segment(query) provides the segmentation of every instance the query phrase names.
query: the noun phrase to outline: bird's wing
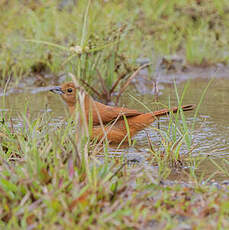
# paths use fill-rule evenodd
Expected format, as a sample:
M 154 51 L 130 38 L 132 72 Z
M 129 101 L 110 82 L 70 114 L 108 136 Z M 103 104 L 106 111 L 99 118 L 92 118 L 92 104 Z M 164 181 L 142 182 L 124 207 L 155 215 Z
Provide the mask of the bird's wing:
M 127 117 L 137 116 L 138 115 L 143 114 L 143 113 L 136 110 L 125 108 L 120 107 L 116 107 L 108 106 L 98 102 L 94 102 L 93 109 L 92 108 L 93 121 L 93 125 L 99 125 L 100 123 L 100 118 L 101 118 L 102 121 L 104 125 L 116 119 L 123 119 L 123 115 L 125 115 Z M 99 117 L 98 115 L 98 111 L 99 113 Z

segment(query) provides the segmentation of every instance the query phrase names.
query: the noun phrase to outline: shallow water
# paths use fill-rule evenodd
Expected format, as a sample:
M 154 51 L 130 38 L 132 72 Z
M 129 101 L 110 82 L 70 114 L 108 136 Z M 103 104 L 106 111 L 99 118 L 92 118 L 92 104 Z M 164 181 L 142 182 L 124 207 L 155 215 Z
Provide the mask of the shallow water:
M 214 160 L 221 165 L 223 159 L 229 159 L 229 79 L 223 78 L 218 78 L 213 81 L 208 90 L 200 109 L 197 119 L 194 131 L 192 133 L 192 144 L 196 148 L 191 152 L 195 156 L 209 156 L 214 157 Z M 67 114 L 66 106 L 58 96 L 46 91 L 50 88 L 42 88 L 37 90 L 33 89 L 22 92 L 9 94 L 8 96 L 0 98 L 0 111 L 7 117 L 10 113 L 13 118 L 13 122 L 19 129 L 22 125 L 17 117 L 19 113 L 25 110 L 25 103 L 27 108 L 27 112 L 34 116 L 36 116 L 45 112 L 49 113 L 52 118 L 50 122 L 50 126 L 56 126 L 60 121 L 64 119 Z M 160 146 L 161 139 L 159 133 L 154 130 L 158 128 L 158 122 L 155 122 L 152 126 L 139 133 L 135 138 L 137 146 L 129 148 L 123 148 L 118 151 L 111 148 L 110 151 L 112 156 L 118 157 L 125 153 L 129 159 L 144 163 L 147 167 L 147 162 L 144 157 L 149 155 L 148 141 L 146 135 L 147 131 L 151 141 L 157 146 Z M 147 93 L 143 95 L 138 92 L 133 86 L 130 91 L 126 93 L 120 104 L 143 111 L 147 109 L 130 96 L 131 95 L 148 107 L 153 110 L 157 110 L 157 105 L 155 105 L 154 98 L 152 94 Z M 198 104 L 202 94 L 210 79 L 202 78 L 197 78 L 189 81 L 189 86 L 182 104 Z M 159 84 L 160 92 L 159 101 L 166 105 L 170 104 L 173 106 L 177 105 L 177 101 L 173 84 L 167 82 Z M 206 159 L 199 165 L 199 174 L 203 173 L 210 176 L 216 169 L 211 161 Z M 160 125 L 160 129 L 166 131 L 169 124 L 168 123 L 168 118 L 164 117 L 159 120 Z M 193 121 L 194 111 L 184 113 L 190 128 Z M 184 87 L 187 82 L 183 82 L 177 85 L 180 95 Z M 188 152 L 187 148 L 184 143 L 180 151 L 184 154 Z M 174 174 L 174 179 L 178 179 L 182 176 Z M 226 179 L 219 176 L 215 179 Z M 148 85 L 149 89 L 152 86 Z
M 205 176 L 206 179 L 215 173 L 217 174 L 213 177 L 217 180 L 229 179 L 222 175 L 215 166 L 212 160 L 219 165 L 225 168 L 226 166 L 224 160 L 229 160 L 229 79 L 225 78 L 218 78 L 213 80 L 202 102 L 196 122 L 194 131 L 192 133 L 192 146 L 196 147 L 192 151 L 192 156 L 206 156 L 207 158 L 201 162 L 198 167 L 197 174 Z M 181 95 L 185 85 L 189 84 L 188 90 L 187 90 L 182 104 L 198 104 L 205 88 L 211 79 L 205 78 L 197 78 L 178 84 L 177 87 L 180 95 Z M 174 84 L 161 83 L 162 93 L 159 97 L 160 102 L 166 105 L 170 104 L 173 106 L 177 106 L 177 100 L 174 88 Z M 148 143 L 145 132 L 146 130 L 150 137 L 151 141 L 156 144 L 160 143 L 160 137 L 156 131 L 152 132 L 153 129 L 150 127 L 139 133 L 135 138 L 138 140 L 138 146 L 144 153 L 144 148 L 148 148 L 147 142 Z M 153 96 L 148 94 L 142 96 L 132 92 L 132 94 L 142 102 L 149 107 L 157 109 L 155 105 Z M 185 112 L 185 117 L 190 128 L 192 124 L 195 111 Z M 168 119 L 165 117 L 160 118 L 160 129 L 165 130 L 168 128 Z M 182 153 L 188 153 L 188 150 L 184 143 L 181 149 Z M 173 179 L 181 179 L 182 175 L 174 173 Z M 136 102 L 131 101 L 128 106 L 136 107 Z M 153 128 L 157 129 L 158 125 L 157 122 L 151 125 Z M 141 105 L 138 109 L 143 109 Z
M 212 82 L 202 103 L 201 104 L 194 131 L 193 130 L 192 136 L 193 144 L 198 146 L 194 151 L 194 153 L 199 154 L 205 154 L 229 157 L 229 79 L 217 79 Z M 182 104 L 198 104 L 201 96 L 209 81 L 209 79 L 201 79 L 190 80 L 188 89 L 186 93 Z M 168 85 L 164 85 L 163 94 L 159 97 L 159 101 L 167 105 L 171 102 L 171 105 L 177 105 L 177 101 L 175 93 L 174 86 L 170 84 L 166 84 Z M 187 121 L 187 123 L 191 125 L 193 121 L 194 112 L 186 112 L 185 114 Z M 153 108 L 152 96 L 146 95 L 144 97 L 144 104 L 146 104 L 149 108 L 151 103 Z M 167 122 L 167 118 L 161 118 L 160 121 L 161 126 L 166 128 Z M 181 94 L 183 89 L 186 83 L 182 83 L 177 86 L 181 96 Z M 144 136 L 143 132 L 136 137 L 143 143 L 147 140 L 141 136 Z M 150 133 L 152 138 L 157 138 L 154 133 Z

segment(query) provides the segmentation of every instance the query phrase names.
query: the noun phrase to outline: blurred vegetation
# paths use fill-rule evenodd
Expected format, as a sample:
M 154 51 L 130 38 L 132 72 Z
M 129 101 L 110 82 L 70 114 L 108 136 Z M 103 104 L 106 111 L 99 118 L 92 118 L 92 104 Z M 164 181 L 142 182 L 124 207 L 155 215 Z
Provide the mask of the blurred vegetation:
M 109 1 L 100 0 L 96 1 L 46 0 L 31 1 L 27 0 L 2 0 L 0 4 L 1 11 L 0 16 L 0 78 L 5 81 L 9 76 L 16 78 L 27 75 L 32 72 L 43 70 L 50 72 L 55 75 L 64 72 L 70 71 L 90 82 L 92 77 L 98 74 L 95 67 L 99 66 L 101 76 L 106 77 L 106 85 L 111 88 L 113 81 L 123 74 L 131 73 L 136 67 L 136 58 L 145 57 L 154 63 L 161 56 L 178 53 L 186 59 L 187 63 L 197 65 L 205 65 L 228 62 L 229 40 L 229 2 L 225 0 L 172 0 L 168 1 L 162 0 L 145 0 L 123 1 L 119 0 Z M 80 52 L 74 56 L 75 46 L 80 46 Z

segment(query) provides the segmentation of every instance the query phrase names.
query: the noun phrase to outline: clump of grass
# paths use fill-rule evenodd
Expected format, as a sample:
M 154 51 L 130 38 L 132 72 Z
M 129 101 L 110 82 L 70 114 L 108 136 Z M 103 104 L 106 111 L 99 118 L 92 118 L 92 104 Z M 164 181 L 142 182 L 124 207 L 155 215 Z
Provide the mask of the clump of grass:
M 198 166 L 203 159 L 203 157 L 199 158 L 192 156 L 192 153 L 196 146 L 193 146 L 192 133 L 194 129 L 196 121 L 199 111 L 201 104 L 212 81 L 210 80 L 203 92 L 201 96 L 198 105 L 194 109 L 194 116 L 191 124 L 188 125 L 182 107 L 184 99 L 189 87 L 189 82 L 186 83 L 180 96 L 175 81 L 174 84 L 175 94 L 177 99 L 178 109 L 177 114 L 170 113 L 168 117 L 168 127 L 164 130 L 160 129 L 160 120 L 158 120 L 158 128 L 153 128 L 152 132 L 156 132 L 160 138 L 160 143 L 153 143 L 149 136 L 146 132 L 150 153 L 147 159 L 153 166 L 158 166 L 159 178 L 168 178 L 172 174 L 174 170 L 184 171 L 187 176 L 191 178 L 195 181 L 197 181 L 196 177 L 195 172 L 198 168 Z M 142 104 L 146 109 L 150 111 L 150 109 L 141 102 L 132 96 L 135 100 Z M 160 105 L 159 98 L 157 98 L 156 105 Z M 221 168 L 220 170 L 225 176 L 226 174 Z M 186 172 L 188 167 L 190 174 Z M 163 107 L 167 107 L 164 104 Z M 215 175 L 210 175 L 213 177 Z

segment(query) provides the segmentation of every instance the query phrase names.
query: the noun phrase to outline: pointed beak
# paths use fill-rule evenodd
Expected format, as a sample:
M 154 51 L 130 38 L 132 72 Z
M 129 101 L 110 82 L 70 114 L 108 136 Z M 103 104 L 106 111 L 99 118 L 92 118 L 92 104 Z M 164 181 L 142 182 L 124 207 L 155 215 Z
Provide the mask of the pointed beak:
M 61 88 L 62 87 L 57 86 L 52 89 L 50 89 L 50 91 L 56 94 L 63 95 L 61 94 L 65 94 L 64 93 Z

